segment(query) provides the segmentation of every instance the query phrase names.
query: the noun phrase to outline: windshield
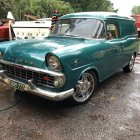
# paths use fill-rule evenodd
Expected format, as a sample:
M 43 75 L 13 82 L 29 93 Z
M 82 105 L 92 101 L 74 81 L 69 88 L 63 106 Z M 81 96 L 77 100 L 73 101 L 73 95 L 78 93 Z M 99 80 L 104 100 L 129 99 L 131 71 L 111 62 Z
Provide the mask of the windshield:
M 84 19 L 79 18 L 75 18 L 73 19 L 61 19 L 56 23 L 55 27 L 50 33 L 51 36 L 54 35 L 72 36 L 88 38 L 102 38 L 103 36 L 104 30 L 103 26 L 103 22 L 100 21 L 100 20 L 88 18 L 82 18 Z

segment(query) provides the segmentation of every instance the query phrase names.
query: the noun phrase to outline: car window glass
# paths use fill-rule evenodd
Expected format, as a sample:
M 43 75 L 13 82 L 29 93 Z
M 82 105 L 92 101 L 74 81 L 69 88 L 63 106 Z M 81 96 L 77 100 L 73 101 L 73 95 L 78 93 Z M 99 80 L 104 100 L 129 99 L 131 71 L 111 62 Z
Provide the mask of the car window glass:
M 118 32 L 118 28 L 116 24 L 112 23 L 108 23 L 107 26 L 107 33 L 109 34 L 110 38 L 110 39 L 114 39 L 118 38 L 119 34 Z
M 75 18 L 73 19 L 63 19 L 59 20 L 55 26 L 55 27 L 50 34 L 51 35 L 58 35 L 75 36 L 89 38 L 101 38 L 103 35 L 103 22 L 99 20 L 91 18 Z

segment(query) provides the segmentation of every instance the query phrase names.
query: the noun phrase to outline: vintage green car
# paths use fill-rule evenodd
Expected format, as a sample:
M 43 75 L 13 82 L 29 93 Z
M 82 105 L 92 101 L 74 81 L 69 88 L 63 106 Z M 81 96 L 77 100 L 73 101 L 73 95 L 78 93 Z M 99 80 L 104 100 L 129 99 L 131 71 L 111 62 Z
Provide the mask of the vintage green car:
M 132 71 L 134 64 L 135 58 L 137 54 L 138 50 L 138 40 L 135 25 L 135 21 L 133 18 L 123 17 L 120 16 L 115 13 L 105 12 L 84 12 L 80 13 L 74 13 L 65 15 L 60 17 L 54 28 L 51 32 L 49 36 L 43 39 L 21 40 L 5 42 L 6 43 L 0 43 L 0 76 L 2 80 L 10 85 L 16 89 L 29 92 L 46 98 L 51 100 L 58 101 L 63 100 L 68 98 L 75 103 L 79 104 L 84 103 L 90 99 L 96 88 L 99 82 L 101 82 L 121 69 L 127 72 Z

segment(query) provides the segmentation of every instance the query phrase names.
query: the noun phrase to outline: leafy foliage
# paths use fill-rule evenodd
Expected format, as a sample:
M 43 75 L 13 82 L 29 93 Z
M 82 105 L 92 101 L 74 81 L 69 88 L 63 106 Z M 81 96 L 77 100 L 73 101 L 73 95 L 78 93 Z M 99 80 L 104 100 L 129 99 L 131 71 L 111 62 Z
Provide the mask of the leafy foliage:
M 62 1 L 58 0 L 37 0 L 33 2 L 34 14 L 41 17 L 51 17 L 52 15 L 52 11 L 57 9 L 61 15 L 72 12 L 74 12 L 74 11 L 69 3 L 67 2 Z
M 61 16 L 62 15 L 69 13 L 83 11 L 114 11 L 113 4 L 109 1 L 111 0 L 87 0 L 89 1 L 81 0 L 0 0 L 0 18 L 6 17 L 7 12 L 10 11 L 12 12 L 16 20 L 25 20 L 24 14 L 33 15 L 41 18 L 46 17 L 51 17 L 52 15 L 52 11 L 54 10 L 58 10 Z
M 63 1 L 69 2 L 72 6 L 74 10 L 79 12 L 80 11 L 114 11 L 113 4 L 108 0 L 87 0 L 89 1 L 81 0 L 65 0 Z
M 72 12 L 74 12 L 74 11 L 71 6 L 68 2 L 66 2 L 59 0 L 9 0 L 0 0 L 0 18 L 1 18 L 5 15 L 6 15 L 8 11 L 11 11 L 15 17 L 16 20 L 24 20 L 24 14 L 27 14 L 37 16 L 41 18 L 44 17 L 51 17 L 52 13 L 53 10 L 57 9 L 61 15 Z
M 139 6 L 135 6 L 133 7 L 131 12 L 133 13 L 131 14 L 140 14 L 140 4 Z

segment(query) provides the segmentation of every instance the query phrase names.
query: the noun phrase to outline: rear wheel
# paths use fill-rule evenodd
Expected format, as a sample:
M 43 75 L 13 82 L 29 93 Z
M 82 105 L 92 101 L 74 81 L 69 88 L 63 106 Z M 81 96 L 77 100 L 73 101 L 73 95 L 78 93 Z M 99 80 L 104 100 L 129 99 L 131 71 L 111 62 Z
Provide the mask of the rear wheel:
M 131 72 L 133 69 L 135 61 L 135 56 L 134 53 L 131 57 L 131 58 L 127 66 L 123 68 L 123 71 L 126 72 Z
M 87 102 L 91 97 L 95 90 L 97 86 L 97 77 L 95 73 L 93 72 L 85 72 L 85 74 L 84 72 L 78 81 L 77 86 L 76 84 L 75 92 L 71 99 L 73 102 L 73 103 L 77 104 L 81 104 Z

